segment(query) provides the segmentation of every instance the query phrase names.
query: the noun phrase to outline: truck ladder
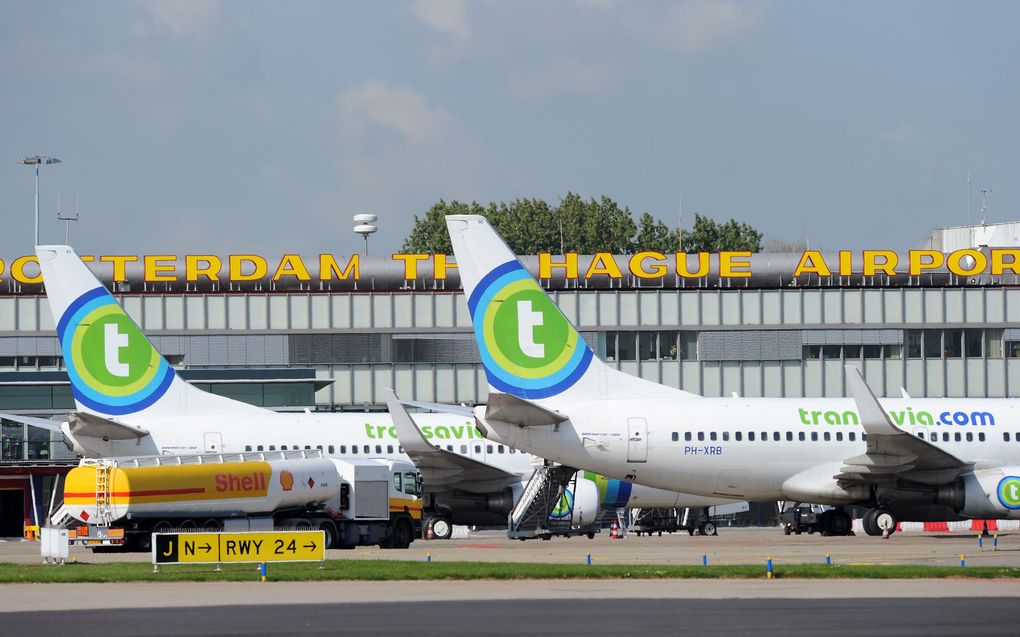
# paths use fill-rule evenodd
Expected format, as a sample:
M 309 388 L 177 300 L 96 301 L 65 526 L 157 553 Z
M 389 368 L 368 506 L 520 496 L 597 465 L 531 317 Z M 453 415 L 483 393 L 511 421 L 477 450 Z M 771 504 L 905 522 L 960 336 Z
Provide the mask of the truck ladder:
M 576 469 L 560 465 L 554 466 L 542 466 L 536 469 L 523 492 L 521 497 L 508 517 L 508 537 L 515 539 L 525 539 L 537 537 L 549 536 L 561 531 L 569 531 L 571 515 L 567 515 L 564 522 L 550 518 L 572 476 L 576 473 Z
M 110 475 L 116 463 L 105 459 L 83 459 L 80 466 L 93 466 L 95 470 L 96 484 L 95 496 L 96 506 L 96 515 L 94 520 L 89 520 L 90 524 L 103 525 L 108 525 L 112 523 L 113 519 L 110 490 Z

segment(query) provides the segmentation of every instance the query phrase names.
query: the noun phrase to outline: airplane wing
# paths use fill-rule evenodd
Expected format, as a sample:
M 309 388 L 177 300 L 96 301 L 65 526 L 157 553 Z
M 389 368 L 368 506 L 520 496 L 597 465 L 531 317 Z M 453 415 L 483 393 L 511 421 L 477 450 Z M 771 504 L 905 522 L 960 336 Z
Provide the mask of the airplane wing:
M 463 405 L 458 405 L 402 400 L 398 399 L 401 404 L 435 412 L 447 413 L 469 418 L 474 418 L 474 409 Z
M 488 464 L 437 447 L 428 441 L 414 422 L 411 416 L 392 390 L 387 391 L 387 405 L 401 446 L 421 473 L 426 484 L 432 485 L 466 481 L 508 480 L 521 477 Z
M 871 483 L 901 478 L 928 484 L 937 484 L 947 482 L 969 469 L 971 465 L 925 440 L 895 426 L 855 366 L 846 365 L 847 377 L 867 438 L 867 449 L 865 453 L 845 460 L 836 478 L 844 481 Z
M 41 418 L 26 416 L 4 413 L 0 413 L 0 419 L 8 420 L 41 428 L 51 431 L 60 432 L 62 423 L 57 421 Z

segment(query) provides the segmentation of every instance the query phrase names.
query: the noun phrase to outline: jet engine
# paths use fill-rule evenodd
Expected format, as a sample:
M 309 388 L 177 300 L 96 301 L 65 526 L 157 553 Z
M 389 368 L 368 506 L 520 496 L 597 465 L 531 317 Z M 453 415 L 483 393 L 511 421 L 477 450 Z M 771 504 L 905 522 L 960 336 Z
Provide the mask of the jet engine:
M 979 470 L 963 476 L 963 505 L 958 511 L 963 516 L 973 518 L 1006 519 L 1020 519 L 1020 466 L 1009 466 L 999 468 Z
M 569 519 L 572 527 L 586 526 L 595 523 L 601 514 L 598 489 L 595 482 L 584 477 L 582 472 L 578 472 L 573 476 L 564 490 L 557 505 L 549 516 L 553 519 L 563 521 Z

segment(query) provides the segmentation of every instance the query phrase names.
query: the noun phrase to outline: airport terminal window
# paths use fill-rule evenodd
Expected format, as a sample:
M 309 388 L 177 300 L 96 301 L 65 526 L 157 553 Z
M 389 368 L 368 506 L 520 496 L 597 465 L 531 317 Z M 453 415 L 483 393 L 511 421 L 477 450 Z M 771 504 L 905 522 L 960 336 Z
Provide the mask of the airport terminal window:
M 664 330 L 662 331 L 606 331 L 600 337 L 600 341 L 604 341 L 604 353 L 606 360 L 612 361 L 657 360 L 697 360 L 698 332 L 681 332 L 674 330 Z

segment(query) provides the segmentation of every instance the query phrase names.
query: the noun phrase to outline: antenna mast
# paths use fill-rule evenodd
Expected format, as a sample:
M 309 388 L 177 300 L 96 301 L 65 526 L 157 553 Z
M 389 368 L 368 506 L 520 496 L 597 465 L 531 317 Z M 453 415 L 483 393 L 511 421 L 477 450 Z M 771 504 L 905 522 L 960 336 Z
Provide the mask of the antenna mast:
M 60 194 L 58 190 L 57 217 L 58 221 L 65 221 L 65 245 L 69 243 L 69 226 L 70 222 L 79 220 L 79 194 L 76 192 L 76 204 L 73 216 L 68 215 L 66 216 L 62 215 L 60 209 Z

